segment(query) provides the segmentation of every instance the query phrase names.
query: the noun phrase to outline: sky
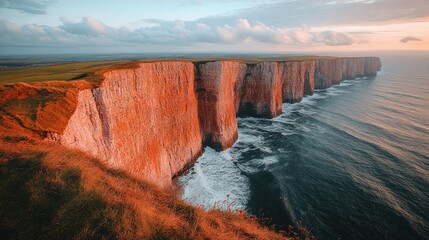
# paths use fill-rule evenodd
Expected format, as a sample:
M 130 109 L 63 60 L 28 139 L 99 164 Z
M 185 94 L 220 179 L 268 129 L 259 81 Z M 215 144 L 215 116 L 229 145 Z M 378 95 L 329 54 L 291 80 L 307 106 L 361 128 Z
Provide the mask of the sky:
M 0 54 L 101 53 L 140 53 L 155 52 L 159 53 L 202 52 L 267 52 L 271 53 L 300 52 L 343 52 L 387 50 L 404 50 L 429 51 L 429 0 L 243 0 L 114 0 L 0 0 Z

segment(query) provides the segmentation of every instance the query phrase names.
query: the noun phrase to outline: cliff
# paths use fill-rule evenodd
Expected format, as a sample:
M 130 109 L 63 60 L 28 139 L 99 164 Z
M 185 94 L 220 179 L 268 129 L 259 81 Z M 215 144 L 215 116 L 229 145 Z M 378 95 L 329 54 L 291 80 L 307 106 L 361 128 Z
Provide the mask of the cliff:
M 312 95 L 315 87 L 315 65 L 317 61 L 312 60 L 310 61 L 300 61 L 286 62 L 280 63 L 280 72 L 282 83 L 282 96 L 283 102 L 287 102 L 292 103 L 300 102 L 304 96 L 308 95 Z
M 196 92 L 198 99 L 198 108 L 201 133 L 204 145 L 209 146 L 217 150 L 224 150 L 232 146 L 238 137 L 238 129 L 236 117 L 236 102 L 239 103 L 240 99 L 240 86 L 246 74 L 246 64 L 235 61 L 215 61 L 217 62 L 195 63 L 196 75 Z
M 109 165 L 120 169 L 124 169 L 136 176 L 144 176 L 148 180 L 163 186 L 171 184 L 172 177 L 181 171 L 187 165 L 201 155 L 202 145 L 198 115 L 198 104 L 194 89 L 194 65 L 189 62 L 176 62 L 141 63 L 137 68 L 113 70 L 103 73 L 104 79 L 100 87 L 84 90 L 79 93 L 76 111 L 70 119 L 61 137 L 60 144 L 82 150 L 107 161 Z
M 314 78 L 315 80 L 315 89 L 323 89 L 339 83 L 343 78 L 343 64 L 348 62 L 350 59 L 322 59 L 316 61 L 315 64 Z M 344 78 L 347 79 L 349 78 Z
M 256 64 L 248 64 L 247 69 L 246 76 L 240 90 L 240 102 L 237 114 L 239 116 L 248 116 L 268 118 L 272 118 L 281 114 L 282 108 L 282 87 L 278 69 L 278 62 L 263 62 Z
M 353 58 L 331 59 L 324 59 L 316 60 L 315 67 L 314 75 L 315 83 L 315 89 L 322 89 L 327 88 L 338 83 L 343 80 L 352 80 L 357 78 L 366 77 L 373 77 L 377 75 L 377 71 L 381 70 L 381 62 L 379 58 L 373 57 L 361 57 L 359 58 Z
M 144 179 L 163 187 L 171 187 L 173 177 L 181 173 L 199 157 L 204 146 L 209 146 L 218 150 L 226 150 L 236 141 L 238 133 L 236 116 L 272 118 L 282 114 L 282 102 L 299 102 L 304 96 L 313 94 L 314 89 L 326 88 L 338 83 L 342 80 L 375 76 L 382 66 L 379 58 L 317 58 L 313 59 L 246 62 L 240 61 L 208 61 L 204 62 L 176 61 L 142 62 L 120 67 L 100 70 L 95 73 L 97 80 L 92 85 L 84 80 L 67 82 L 0 85 L 0 128 L 3 135 L 11 135 L 21 132 L 33 137 L 38 136 L 71 148 L 78 149 L 100 159 L 112 167 L 123 170 L 136 177 Z

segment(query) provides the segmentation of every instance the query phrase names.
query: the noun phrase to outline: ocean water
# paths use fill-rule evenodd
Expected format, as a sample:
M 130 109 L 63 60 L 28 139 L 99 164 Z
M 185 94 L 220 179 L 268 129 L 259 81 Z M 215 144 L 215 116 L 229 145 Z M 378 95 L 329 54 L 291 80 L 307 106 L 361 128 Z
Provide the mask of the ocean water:
M 244 209 L 254 215 L 263 215 L 280 228 L 296 224 L 300 221 L 319 239 L 429 239 L 429 56 L 382 56 L 383 68 L 377 77 L 345 81 L 326 90 L 320 90 L 297 104 L 283 104 L 283 115 L 273 119 L 242 118 L 238 120 L 239 130 L 239 139 L 231 149 L 220 153 L 208 148 L 189 173 L 179 179 L 183 187 L 183 199 L 208 208 L 214 207 Z

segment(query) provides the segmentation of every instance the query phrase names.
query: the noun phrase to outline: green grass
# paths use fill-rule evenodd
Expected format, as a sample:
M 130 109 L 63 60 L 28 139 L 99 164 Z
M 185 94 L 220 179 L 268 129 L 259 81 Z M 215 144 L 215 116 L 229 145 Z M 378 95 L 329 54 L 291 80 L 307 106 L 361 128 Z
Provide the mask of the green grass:
M 286 57 L 281 57 L 261 58 L 223 58 L 221 59 L 217 58 L 197 59 L 186 59 L 193 62 L 202 62 L 211 61 L 224 60 L 241 61 L 248 64 L 253 64 L 263 62 L 268 62 L 266 61 L 273 62 L 294 61 L 319 60 L 317 59 L 335 59 L 338 57 L 322 56 L 290 56 Z
M 87 62 L 73 63 L 63 64 L 48 66 L 44 66 L 18 69 L 12 70 L 0 71 L 0 84 L 8 83 L 25 82 L 29 83 L 30 82 L 51 81 L 54 80 L 72 80 L 93 72 L 99 69 L 112 67 L 129 62 L 130 61 L 112 61 L 108 62 Z
M 317 60 L 322 59 L 335 59 L 338 57 L 324 56 L 287 56 L 285 57 L 272 57 L 268 58 L 258 57 L 254 58 L 244 57 L 240 58 L 234 57 L 210 58 L 184 58 L 166 59 L 146 60 L 142 60 L 142 62 L 151 62 L 174 61 L 188 61 L 196 63 L 201 62 L 206 62 L 223 60 L 228 61 L 242 61 L 242 62 L 250 64 L 270 61 L 271 62 L 295 61 Z
M 68 81 L 84 77 L 88 74 L 92 73 L 97 70 L 104 68 L 110 68 L 120 66 L 128 63 L 132 63 L 134 61 L 107 61 L 103 62 L 89 62 L 71 63 L 46 66 L 42 66 L 10 70 L 0 71 L 0 84 L 9 83 L 24 82 L 28 83 L 35 82 L 59 80 Z M 245 63 L 252 64 L 267 61 L 299 61 L 323 59 L 334 59 L 337 57 L 319 56 L 292 56 L 288 57 L 260 58 L 194 58 L 145 60 L 140 62 L 182 61 L 199 62 L 205 62 L 222 60 L 235 61 L 241 61 Z M 97 83 L 98 78 L 88 78 L 87 81 Z

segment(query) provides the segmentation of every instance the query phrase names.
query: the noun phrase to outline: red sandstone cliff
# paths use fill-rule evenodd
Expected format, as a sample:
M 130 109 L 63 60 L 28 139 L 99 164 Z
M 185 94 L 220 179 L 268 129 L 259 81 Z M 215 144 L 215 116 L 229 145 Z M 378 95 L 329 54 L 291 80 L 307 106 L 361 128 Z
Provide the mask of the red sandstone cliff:
M 239 102 L 239 94 L 237 91 L 245 76 L 246 72 L 246 64 L 236 61 L 215 61 L 217 62 L 198 63 L 195 65 L 196 69 L 196 91 L 198 99 L 198 105 L 199 117 L 202 135 L 203 143 L 217 150 L 224 150 L 232 146 L 238 137 L 238 130 L 236 116 L 236 102 Z
M 103 79 L 100 85 L 93 87 L 85 81 L 23 84 L 0 85 L 0 130 L 13 132 L 19 127 L 33 136 L 40 135 L 69 147 L 78 149 L 97 157 L 112 166 L 165 187 L 171 186 L 173 177 L 181 172 L 199 156 L 204 146 L 209 146 L 221 151 L 231 146 L 237 139 L 237 126 L 236 115 L 272 118 L 282 113 L 282 102 L 299 102 L 306 95 L 311 95 L 314 89 L 330 87 L 342 80 L 375 76 L 381 68 L 380 58 L 332 58 L 298 61 L 262 62 L 255 64 L 248 64 L 238 61 L 219 61 L 200 63 L 182 61 L 144 62 L 130 67 L 104 70 L 100 73 Z
M 369 57 L 367 58 L 363 58 L 365 59 L 364 76 L 368 77 L 372 77 L 377 75 L 377 71 L 380 71 L 381 69 L 381 62 L 379 58 L 375 57 Z
M 138 68 L 114 70 L 104 73 L 104 80 L 99 88 L 84 90 L 79 93 L 77 107 L 61 137 L 61 144 L 70 147 L 80 149 L 106 161 L 109 165 L 122 169 L 137 176 L 142 176 L 146 179 L 162 186 L 170 186 L 172 177 L 184 169 L 186 165 L 194 161 L 201 154 L 202 144 L 198 114 L 198 105 L 194 90 L 194 65 L 189 62 L 158 62 L 156 63 L 141 63 Z
M 282 95 L 283 102 L 295 103 L 301 101 L 304 96 L 313 94 L 315 86 L 314 78 L 315 72 L 315 63 L 314 59 L 309 61 L 303 61 L 283 62 L 279 63 L 279 73 L 281 77 L 282 87 Z
M 344 59 L 322 59 L 320 60 L 316 60 L 315 67 L 315 88 L 318 89 L 322 89 L 327 88 L 333 85 L 337 84 L 342 80 L 343 76 L 343 67 Z
M 357 78 L 364 77 L 365 71 L 365 59 L 363 58 L 345 58 L 344 61 L 343 71 L 343 75 L 342 79 L 344 80 L 348 79 L 348 80 Z
M 240 93 L 240 103 L 238 111 L 238 116 L 250 116 L 268 118 L 272 118 L 281 114 L 282 110 L 282 86 L 280 76 L 278 70 L 278 62 L 263 62 L 256 64 L 248 64 L 247 69 L 246 76 L 241 86 Z
M 322 59 L 316 60 L 315 65 L 314 75 L 315 89 L 322 89 L 327 88 L 338 83 L 343 80 L 352 80 L 357 78 L 366 77 L 372 77 L 377 75 L 377 71 L 381 70 L 381 62 L 379 58 L 373 57 L 359 57 L 357 58 L 344 58 Z

